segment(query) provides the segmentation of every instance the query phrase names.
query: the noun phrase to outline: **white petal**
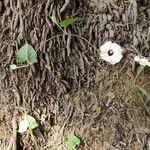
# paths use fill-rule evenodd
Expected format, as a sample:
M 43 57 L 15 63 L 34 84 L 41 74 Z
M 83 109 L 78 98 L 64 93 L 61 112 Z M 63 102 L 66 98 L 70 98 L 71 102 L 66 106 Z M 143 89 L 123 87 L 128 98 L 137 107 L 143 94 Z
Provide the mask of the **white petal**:
M 150 68 L 150 60 L 148 63 L 147 61 L 147 66 L 149 66 Z
M 149 64 L 149 62 L 146 58 L 142 58 L 142 60 L 141 58 L 139 62 L 140 64 L 141 65 L 145 66 Z
M 19 128 L 18 132 L 21 133 L 25 133 L 23 132 L 27 131 L 28 125 L 23 119 L 22 122 L 21 120 L 19 124 Z
M 107 55 L 109 54 L 102 52 L 101 51 L 100 55 L 102 59 L 106 61 L 110 61 L 110 56 Z
M 119 45 L 115 43 L 112 43 L 110 49 L 111 49 L 115 52 L 123 52 L 123 51 Z
M 142 58 L 139 57 L 139 56 L 135 56 L 137 57 L 134 57 L 134 60 L 138 62 L 139 62 L 140 65 L 146 66 L 146 65 L 150 67 L 150 61 L 144 57 Z
M 135 61 L 139 62 L 140 61 L 140 57 L 139 56 L 135 56 L 134 59 Z
M 101 52 L 100 55 L 102 59 L 114 65 L 119 62 L 121 61 L 119 60 L 121 60 L 123 56 L 122 53 L 118 52 L 120 53 L 115 53 L 111 56 L 108 55 L 108 53 Z
M 123 56 L 122 53 L 118 53 L 111 56 L 113 57 L 110 57 L 111 59 L 111 64 L 115 65 L 115 64 L 120 62 Z
M 108 42 L 107 42 L 100 47 L 100 51 L 103 52 L 108 51 L 110 49 L 112 42 L 110 41 Z

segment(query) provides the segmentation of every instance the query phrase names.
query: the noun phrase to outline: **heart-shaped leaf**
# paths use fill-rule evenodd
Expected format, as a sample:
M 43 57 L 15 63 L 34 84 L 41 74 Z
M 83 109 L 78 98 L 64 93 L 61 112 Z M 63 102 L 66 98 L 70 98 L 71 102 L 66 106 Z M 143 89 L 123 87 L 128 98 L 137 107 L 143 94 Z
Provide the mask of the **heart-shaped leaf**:
M 25 115 L 24 118 L 24 120 L 27 124 L 28 122 L 28 125 L 29 129 L 33 129 L 37 127 L 38 125 L 35 119 L 34 117 L 33 119 L 33 117 L 29 115 Z
M 17 52 L 16 57 L 16 59 L 18 63 L 22 63 L 27 62 L 29 64 L 33 64 L 37 62 L 37 54 L 35 50 L 34 49 L 30 44 L 26 43 L 25 45 L 20 48 Z
M 70 134 L 68 137 L 68 144 L 71 150 L 75 150 L 76 146 L 80 144 L 80 139 L 76 136 L 74 134 Z

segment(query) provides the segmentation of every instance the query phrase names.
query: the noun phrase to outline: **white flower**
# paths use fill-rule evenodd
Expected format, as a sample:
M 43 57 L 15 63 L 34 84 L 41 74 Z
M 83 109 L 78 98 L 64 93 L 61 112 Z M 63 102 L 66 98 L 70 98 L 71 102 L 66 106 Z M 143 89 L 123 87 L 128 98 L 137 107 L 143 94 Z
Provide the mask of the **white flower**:
M 108 42 L 107 42 L 100 47 L 100 55 L 102 59 L 114 65 L 119 62 L 120 62 L 121 58 L 122 60 L 123 54 L 122 56 L 123 51 L 119 45 L 115 43 L 113 43 L 110 41 Z
M 23 120 L 21 122 L 20 120 L 19 127 L 18 133 L 19 131 L 19 133 L 23 133 L 28 130 L 28 128 L 32 130 L 33 129 L 37 127 L 38 125 L 35 119 L 34 117 L 33 119 L 33 117 L 29 115 L 25 115 Z
M 146 66 L 146 65 L 150 67 L 150 63 L 149 60 L 143 57 L 143 58 L 138 57 L 140 56 L 136 56 L 135 55 L 134 60 L 140 64 L 140 65 L 145 66 Z
M 21 120 L 19 124 L 19 128 L 18 132 L 21 133 L 25 133 L 23 132 L 27 131 L 29 125 L 28 124 L 25 120 L 22 120 L 22 122 Z

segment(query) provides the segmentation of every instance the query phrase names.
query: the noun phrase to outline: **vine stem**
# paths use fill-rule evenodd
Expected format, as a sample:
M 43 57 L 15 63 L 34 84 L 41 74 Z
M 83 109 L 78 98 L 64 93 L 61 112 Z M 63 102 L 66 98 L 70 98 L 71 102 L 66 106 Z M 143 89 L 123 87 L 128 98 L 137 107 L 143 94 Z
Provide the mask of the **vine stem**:
M 33 133 L 33 130 L 31 129 L 29 129 L 31 137 L 34 143 L 37 150 L 39 150 L 38 143 L 37 145 L 37 140 Z
M 85 41 L 92 47 L 96 50 L 98 49 L 86 39 L 85 38 L 78 35 L 72 34 L 70 35 L 81 39 Z
M 144 68 L 146 66 L 140 66 L 140 69 L 135 77 L 134 82 L 135 85 L 137 78 Z
M 55 38 L 63 36 L 65 34 L 58 34 L 60 35 L 53 36 L 45 41 L 44 43 L 46 43 L 53 39 L 55 39 Z
M 85 38 L 78 35 L 73 34 L 69 34 L 73 37 L 76 37 L 81 39 L 88 43 L 88 44 L 96 50 L 98 49 L 86 39 Z M 53 36 L 45 41 L 45 43 L 49 41 L 58 37 L 64 36 L 64 34 L 62 34 L 58 34 L 60 35 Z M 68 36 L 68 33 L 65 34 L 66 35 Z
M 32 65 L 23 65 L 16 68 L 17 69 L 25 68 L 30 66 Z

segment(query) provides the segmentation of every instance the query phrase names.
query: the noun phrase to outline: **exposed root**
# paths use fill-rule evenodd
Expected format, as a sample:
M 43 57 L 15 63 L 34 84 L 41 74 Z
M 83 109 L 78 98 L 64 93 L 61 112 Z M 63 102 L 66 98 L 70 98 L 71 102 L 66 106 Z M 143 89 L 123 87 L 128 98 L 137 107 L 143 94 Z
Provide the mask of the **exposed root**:
M 60 14 L 62 14 L 65 10 L 69 4 L 70 2 L 70 0 L 65 0 L 65 3 L 60 10 Z

